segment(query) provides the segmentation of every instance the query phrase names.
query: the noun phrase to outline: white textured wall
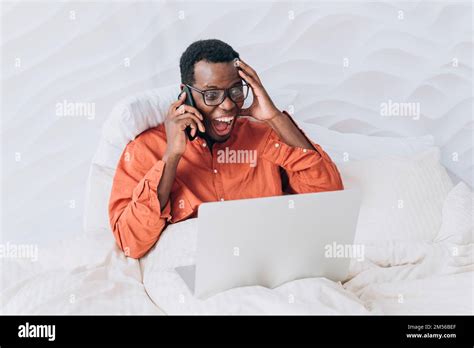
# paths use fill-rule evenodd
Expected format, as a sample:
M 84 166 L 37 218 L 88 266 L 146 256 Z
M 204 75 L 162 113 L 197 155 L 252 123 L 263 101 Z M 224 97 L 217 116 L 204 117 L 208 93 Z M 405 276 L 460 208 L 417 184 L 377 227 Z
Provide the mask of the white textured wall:
M 178 58 L 188 44 L 199 38 L 219 38 L 231 44 L 259 72 L 267 88 L 288 90 L 297 119 L 305 119 L 344 132 L 394 136 L 432 134 L 443 151 L 443 163 L 461 178 L 472 184 L 472 54 L 473 50 L 472 5 L 471 1 L 349 2 L 332 1 L 296 2 L 167 2 L 163 1 L 119 2 L 3 2 L 1 17 L 2 86 L 1 133 L 2 157 L 2 224 L 3 240 L 28 241 L 42 243 L 80 233 L 84 198 L 84 187 L 89 164 L 98 140 L 100 128 L 113 104 L 126 95 L 147 89 L 179 82 Z M 419 120 L 407 117 L 381 117 L 379 104 L 388 100 L 420 102 L 421 116 Z M 63 101 L 95 103 L 96 117 L 61 117 L 56 114 L 56 104 Z M 458 161 L 453 161 L 452 153 L 458 153 Z M 128 57 L 131 66 L 124 64 Z

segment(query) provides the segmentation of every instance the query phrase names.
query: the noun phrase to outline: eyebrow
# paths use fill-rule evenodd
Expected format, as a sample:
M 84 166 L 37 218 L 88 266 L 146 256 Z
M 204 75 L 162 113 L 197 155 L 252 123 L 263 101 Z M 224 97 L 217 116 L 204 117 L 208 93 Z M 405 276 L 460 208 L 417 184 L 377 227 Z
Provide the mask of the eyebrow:
M 220 89 L 224 89 L 219 87 L 218 87 L 214 85 L 209 85 L 205 84 L 204 87 L 205 88 Z M 233 83 L 229 88 L 232 87 L 237 84 L 242 82 L 242 81 L 240 78 L 239 80 Z

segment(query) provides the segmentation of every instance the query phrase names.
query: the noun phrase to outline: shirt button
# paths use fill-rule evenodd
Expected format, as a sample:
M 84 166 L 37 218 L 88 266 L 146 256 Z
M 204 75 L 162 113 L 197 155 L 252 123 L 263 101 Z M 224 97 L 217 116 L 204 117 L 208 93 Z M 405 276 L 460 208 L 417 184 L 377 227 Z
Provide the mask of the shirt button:
M 306 153 L 307 151 L 307 149 L 303 149 L 303 152 Z
M 279 143 L 275 143 L 275 147 L 277 148 L 281 145 Z
M 220 201 L 224 201 L 224 198 L 220 198 Z
M 201 145 L 204 147 L 208 146 L 207 145 L 205 142 Z
M 216 175 L 218 173 L 217 169 L 214 169 L 213 171 Z

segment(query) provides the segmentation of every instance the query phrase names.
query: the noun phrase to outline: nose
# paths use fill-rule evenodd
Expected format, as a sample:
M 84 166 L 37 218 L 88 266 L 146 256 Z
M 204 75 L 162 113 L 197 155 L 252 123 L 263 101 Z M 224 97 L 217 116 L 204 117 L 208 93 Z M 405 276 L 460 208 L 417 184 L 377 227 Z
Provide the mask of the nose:
M 228 111 L 233 109 L 235 107 L 235 103 L 230 99 L 228 95 L 226 95 L 224 101 L 218 106 L 223 110 Z

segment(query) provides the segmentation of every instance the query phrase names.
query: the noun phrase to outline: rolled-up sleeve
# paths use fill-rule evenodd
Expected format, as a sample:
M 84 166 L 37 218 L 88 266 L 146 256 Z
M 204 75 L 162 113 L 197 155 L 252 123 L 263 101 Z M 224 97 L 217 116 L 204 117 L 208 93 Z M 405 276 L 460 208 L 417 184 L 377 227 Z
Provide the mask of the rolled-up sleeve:
M 321 146 L 313 142 L 300 130 L 313 147 L 313 149 L 308 149 L 297 147 L 293 147 L 288 145 L 280 139 L 274 130 L 270 128 L 267 133 L 262 152 L 262 158 L 271 162 L 279 166 L 284 169 L 288 177 L 288 186 L 285 191 L 288 193 L 309 193 L 313 192 L 343 190 L 343 185 L 341 177 L 336 165 L 322 148 Z
M 118 246 L 124 251 L 125 255 L 134 258 L 140 258 L 155 244 L 170 218 L 170 204 L 169 200 L 161 211 L 157 193 L 157 189 L 163 173 L 165 163 L 160 160 L 150 164 L 148 169 L 141 156 L 143 155 L 137 147 L 136 143 L 130 142 L 123 152 L 115 173 L 109 204 L 109 218 L 111 227 Z

